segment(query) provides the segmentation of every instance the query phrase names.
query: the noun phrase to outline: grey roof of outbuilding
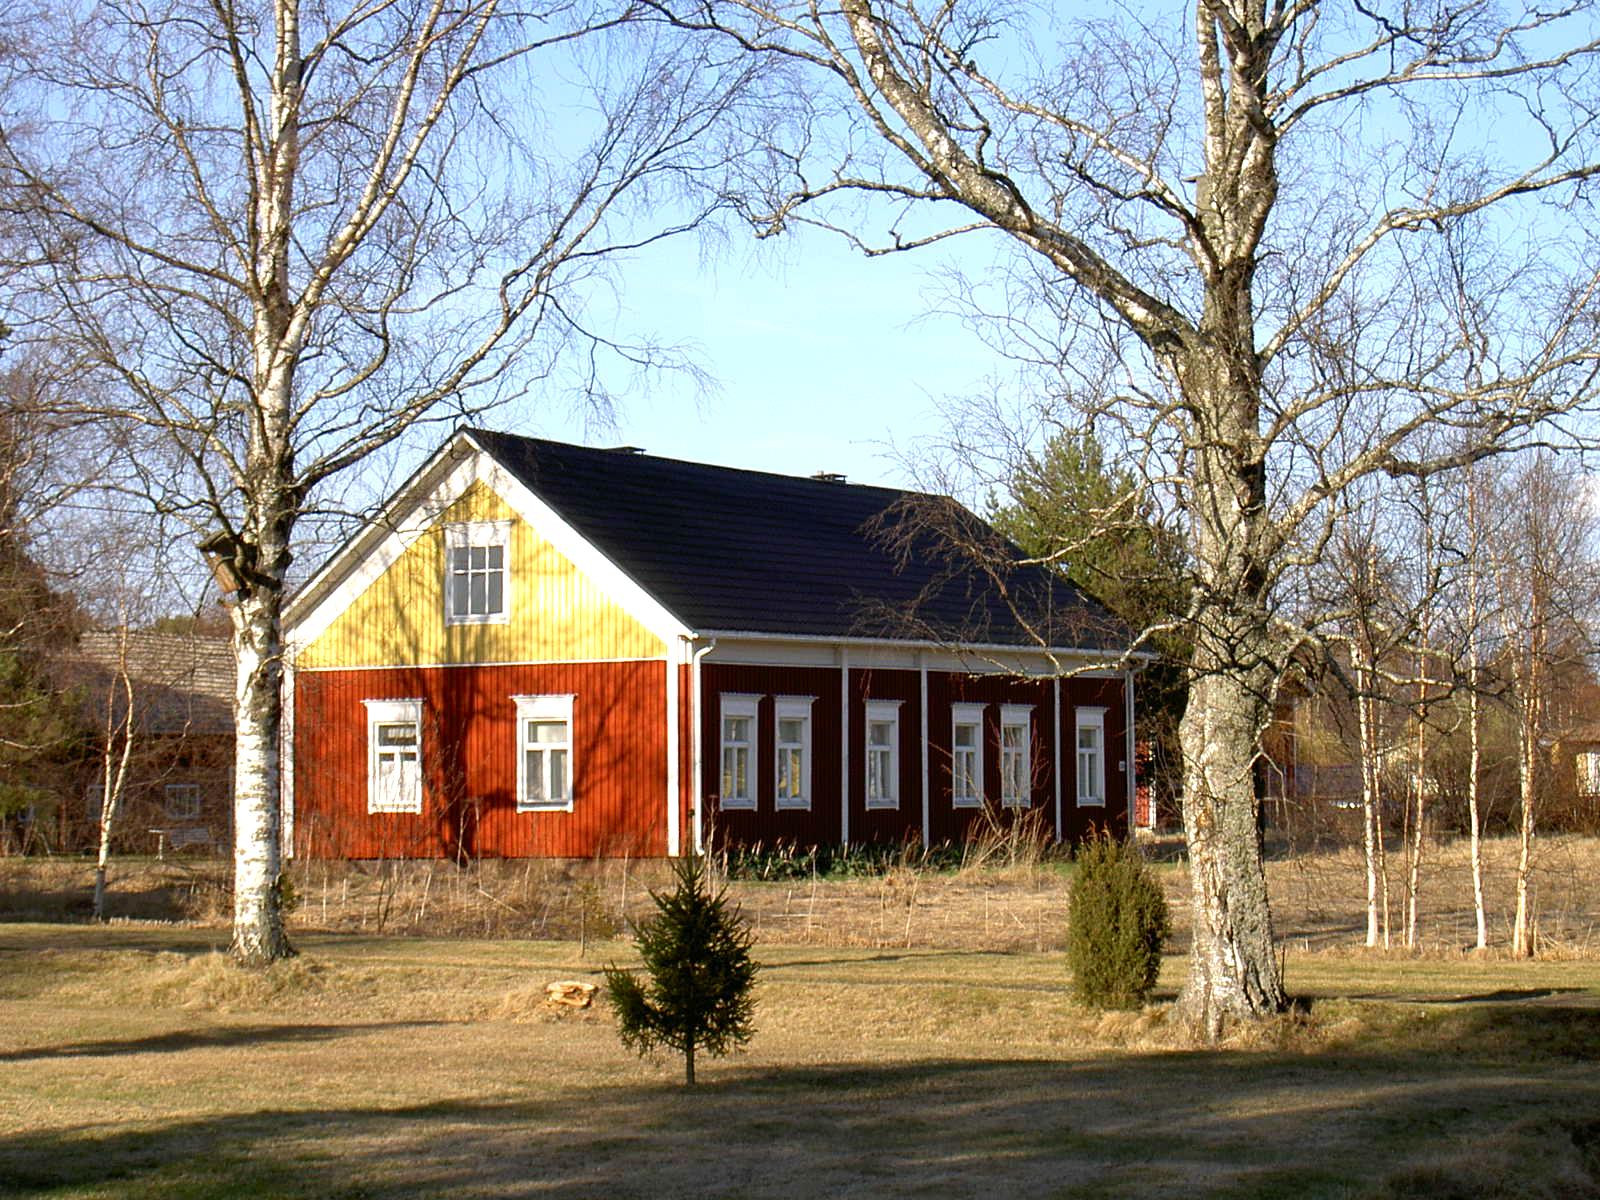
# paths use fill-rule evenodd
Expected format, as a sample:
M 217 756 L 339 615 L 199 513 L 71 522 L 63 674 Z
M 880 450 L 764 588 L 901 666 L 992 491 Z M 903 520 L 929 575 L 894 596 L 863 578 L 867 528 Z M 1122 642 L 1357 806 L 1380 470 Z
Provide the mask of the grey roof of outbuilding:
M 1112 650 L 1127 644 L 1128 631 L 1100 605 L 1054 573 L 1037 566 L 1009 566 L 998 574 L 979 567 L 928 523 L 958 529 L 963 540 L 987 541 L 1007 561 L 1021 554 L 970 513 L 946 498 L 879 487 L 737 469 L 471 429 L 471 438 L 689 628 L 697 632 L 738 632 L 822 638 L 868 637 L 970 644 Z

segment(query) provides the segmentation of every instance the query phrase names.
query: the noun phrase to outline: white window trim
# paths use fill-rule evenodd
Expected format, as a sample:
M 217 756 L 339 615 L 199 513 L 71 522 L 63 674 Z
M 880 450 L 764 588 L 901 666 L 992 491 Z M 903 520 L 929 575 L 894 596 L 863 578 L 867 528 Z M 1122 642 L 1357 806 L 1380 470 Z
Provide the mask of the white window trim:
M 759 764 L 759 695 L 732 693 L 721 693 L 719 700 L 718 739 L 719 751 L 717 761 L 719 795 L 718 806 L 721 810 L 750 811 L 757 809 L 759 798 L 758 778 Z M 724 761 L 729 744 L 725 736 L 726 719 L 730 717 L 749 717 L 751 736 L 748 746 L 749 760 L 745 776 L 751 795 L 731 799 L 721 791 L 724 774 Z
M 202 813 L 202 789 L 198 783 L 187 782 L 166 784 L 164 790 L 164 809 L 167 819 L 174 821 L 189 821 L 198 820 Z M 174 798 L 181 795 L 185 800 L 181 807 L 175 804 Z
M 1030 808 L 1032 804 L 1032 720 L 1033 705 L 1006 704 L 1001 706 L 1001 731 L 1000 742 L 1002 806 L 1012 808 Z M 1005 753 L 1005 731 L 1007 727 L 1020 725 L 1023 731 L 1021 751 L 1021 775 L 1024 791 L 1019 795 L 1006 795 Z
M 511 538 L 512 522 L 507 520 L 450 523 L 445 526 L 445 544 L 443 590 L 445 620 L 447 625 L 509 624 L 512 605 L 513 575 L 511 557 Z M 502 547 L 503 578 L 502 607 L 499 613 L 471 614 L 458 614 L 452 611 L 453 586 L 452 551 L 462 547 L 496 545 Z
M 1076 803 L 1078 807 L 1105 807 L 1107 803 L 1106 764 L 1105 707 L 1077 707 L 1075 711 L 1074 752 L 1074 788 Z M 1080 785 L 1080 757 L 1079 734 L 1085 727 L 1099 730 L 1099 749 L 1096 757 L 1097 795 L 1085 798 Z
M 902 700 L 867 700 L 865 707 L 866 712 L 864 737 L 863 790 L 865 808 L 869 810 L 897 810 L 900 806 L 900 735 L 899 712 Z M 881 751 L 882 747 L 874 747 L 870 739 L 873 723 L 890 723 L 891 729 L 889 745 L 889 770 L 886 782 L 890 790 L 888 796 L 873 798 L 870 789 L 871 772 L 870 764 L 875 751 Z
M 576 793 L 575 779 L 576 775 L 575 734 L 573 718 L 575 696 L 571 693 L 512 696 L 516 709 L 516 746 L 517 780 L 516 808 L 518 812 L 572 812 Z M 527 753 L 526 726 L 530 721 L 565 721 L 568 737 L 565 743 L 546 743 L 547 748 L 563 748 L 567 751 L 566 770 L 567 798 L 560 801 L 535 802 L 528 799 Z
M 775 696 L 773 783 L 776 809 L 780 811 L 807 811 L 811 809 L 814 790 L 814 778 L 812 748 L 813 740 L 812 709 L 816 698 L 809 696 Z M 802 719 L 801 762 L 801 795 L 785 797 L 778 790 L 779 774 L 785 746 L 778 737 L 782 720 Z
M 986 705 L 979 703 L 954 703 L 951 708 L 951 736 L 950 751 L 952 808 L 979 808 L 983 807 L 984 766 L 984 718 Z M 978 732 L 975 741 L 975 771 L 977 795 L 969 797 L 960 796 L 956 790 L 958 775 L 957 766 L 958 750 L 955 739 L 955 731 L 958 726 L 976 724 Z
M 423 700 L 417 699 L 363 700 L 367 715 L 367 789 L 369 814 L 421 813 L 425 788 L 423 737 Z M 378 790 L 378 773 L 379 750 L 377 734 L 381 725 L 411 723 L 416 726 L 417 783 L 414 796 L 399 803 L 387 803 L 380 798 Z

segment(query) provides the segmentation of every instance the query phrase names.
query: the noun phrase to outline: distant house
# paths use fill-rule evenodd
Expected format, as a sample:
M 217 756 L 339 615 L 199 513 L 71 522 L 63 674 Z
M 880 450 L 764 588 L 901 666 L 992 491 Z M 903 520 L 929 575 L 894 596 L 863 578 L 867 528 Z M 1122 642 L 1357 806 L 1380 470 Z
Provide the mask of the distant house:
M 1126 636 L 1102 608 L 1037 566 L 996 574 L 938 550 L 911 513 L 924 502 L 954 514 L 968 532 L 994 541 L 993 532 L 951 502 L 824 477 L 796 478 L 467 429 L 455 436 L 295 596 L 287 609 L 289 782 L 286 815 L 295 854 L 346 857 L 674 855 L 707 843 L 810 844 L 961 840 L 977 825 L 1032 819 L 1046 835 L 1072 839 L 1100 826 L 1125 829 L 1132 803 L 1132 673 L 1116 666 Z
M 92 767 L 82 784 L 84 830 L 75 840 L 90 845 L 96 835 L 102 798 L 105 766 L 102 756 L 108 719 L 118 727 L 131 710 L 135 742 L 117 826 L 116 848 L 146 852 L 185 848 L 222 851 L 230 845 L 233 744 L 234 657 L 227 637 L 142 631 L 88 630 L 62 666 L 69 682 L 81 691 L 97 745 L 91 747 Z

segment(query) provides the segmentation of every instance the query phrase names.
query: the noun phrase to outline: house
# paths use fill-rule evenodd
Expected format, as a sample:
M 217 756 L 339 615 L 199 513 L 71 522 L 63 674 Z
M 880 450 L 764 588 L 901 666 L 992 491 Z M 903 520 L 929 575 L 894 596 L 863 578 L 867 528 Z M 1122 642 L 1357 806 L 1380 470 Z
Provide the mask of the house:
M 120 810 L 114 828 L 114 845 L 121 851 L 160 852 L 184 848 L 221 852 L 231 844 L 231 779 L 233 759 L 235 659 L 227 636 L 156 631 L 111 629 L 84 631 L 61 667 L 66 678 L 82 694 L 94 740 L 89 771 L 82 781 L 83 827 L 71 841 L 88 847 L 96 842 L 107 767 L 115 778 L 123 729 L 131 713 L 132 741 Z M 106 761 L 108 720 L 112 734 L 110 763 Z
M 979 569 L 932 534 L 917 512 L 939 512 L 971 538 L 999 541 L 980 521 L 948 500 L 821 477 L 790 477 L 468 429 L 455 434 L 297 593 L 287 608 L 285 837 L 296 855 L 354 857 L 673 855 L 712 843 L 809 844 L 960 840 L 978 822 L 1028 818 L 1059 839 L 1126 825 L 1131 805 L 1133 672 L 1119 665 L 1126 633 L 1094 602 L 1042 568 Z

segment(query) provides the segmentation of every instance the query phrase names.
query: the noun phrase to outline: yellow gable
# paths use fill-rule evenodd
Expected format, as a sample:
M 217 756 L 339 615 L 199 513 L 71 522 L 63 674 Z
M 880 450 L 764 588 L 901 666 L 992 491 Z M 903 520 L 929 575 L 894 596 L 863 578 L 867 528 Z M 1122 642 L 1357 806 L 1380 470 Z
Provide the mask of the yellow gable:
M 472 484 L 403 554 L 296 657 L 301 668 L 568 661 L 655 658 L 665 654 L 662 641 L 608 597 L 581 571 L 516 514 L 496 493 L 480 482 Z M 507 608 L 509 619 L 499 623 L 449 624 L 446 620 L 446 529 L 465 522 L 503 522 L 510 523 Z

